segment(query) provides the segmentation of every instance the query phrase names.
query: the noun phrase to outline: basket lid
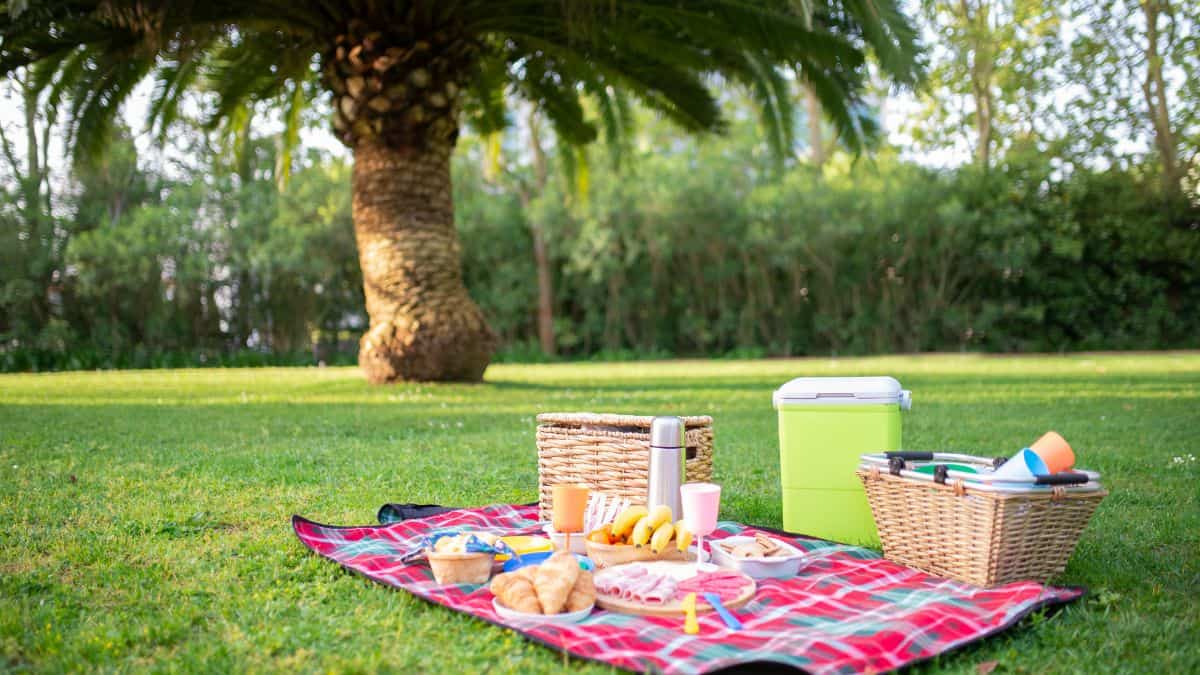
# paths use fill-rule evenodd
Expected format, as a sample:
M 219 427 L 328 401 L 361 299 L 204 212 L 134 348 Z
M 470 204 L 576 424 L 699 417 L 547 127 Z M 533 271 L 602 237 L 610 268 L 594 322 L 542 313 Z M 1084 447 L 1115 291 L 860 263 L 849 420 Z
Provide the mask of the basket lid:
M 556 424 L 568 426 L 610 426 L 643 428 L 648 430 L 656 416 L 641 416 L 606 413 L 572 412 L 553 412 L 537 414 L 536 420 L 540 424 Z M 712 426 L 712 418 L 708 416 L 686 416 L 681 418 L 684 423 L 684 427 L 688 429 Z

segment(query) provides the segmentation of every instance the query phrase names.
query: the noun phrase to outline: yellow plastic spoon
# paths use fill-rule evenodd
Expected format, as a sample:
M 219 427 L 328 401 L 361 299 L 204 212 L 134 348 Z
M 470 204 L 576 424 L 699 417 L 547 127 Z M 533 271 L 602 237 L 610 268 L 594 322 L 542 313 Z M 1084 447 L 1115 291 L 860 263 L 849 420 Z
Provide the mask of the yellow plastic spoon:
M 695 635 L 699 633 L 699 626 L 696 614 L 696 593 L 687 593 L 682 603 L 682 606 L 685 612 L 685 618 L 684 633 L 691 635 Z

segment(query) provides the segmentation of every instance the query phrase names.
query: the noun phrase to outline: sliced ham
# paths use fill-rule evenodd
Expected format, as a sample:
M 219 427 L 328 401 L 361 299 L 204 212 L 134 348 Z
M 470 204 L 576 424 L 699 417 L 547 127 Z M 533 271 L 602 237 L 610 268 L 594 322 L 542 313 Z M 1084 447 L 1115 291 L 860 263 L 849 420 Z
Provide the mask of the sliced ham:
M 673 578 L 663 575 L 658 582 L 649 592 L 645 593 L 641 599 L 646 602 L 660 603 L 665 603 L 672 599 L 675 595 L 677 587 L 677 583 Z
M 732 600 L 738 597 L 748 584 L 741 574 L 727 570 L 720 570 L 712 572 L 705 572 L 680 582 L 676 586 L 675 596 L 681 598 L 687 594 L 693 592 L 699 595 L 708 592 L 715 593 L 724 601 Z
M 651 603 L 665 603 L 675 596 L 677 582 L 668 575 L 651 572 L 643 566 L 632 564 L 627 566 L 607 570 L 596 579 L 596 588 L 601 593 L 631 601 Z

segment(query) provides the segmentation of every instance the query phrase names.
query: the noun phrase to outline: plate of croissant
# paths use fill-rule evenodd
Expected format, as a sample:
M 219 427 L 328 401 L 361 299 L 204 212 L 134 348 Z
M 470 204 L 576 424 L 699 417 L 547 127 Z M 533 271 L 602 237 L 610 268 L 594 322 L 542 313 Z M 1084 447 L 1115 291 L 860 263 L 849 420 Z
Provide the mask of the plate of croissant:
M 575 623 L 588 616 L 594 606 L 596 594 L 592 572 L 582 569 L 577 558 L 568 552 L 558 552 L 539 565 L 523 567 L 515 571 L 497 575 L 491 580 L 490 589 L 494 596 L 493 606 L 498 615 L 507 620 L 546 623 Z

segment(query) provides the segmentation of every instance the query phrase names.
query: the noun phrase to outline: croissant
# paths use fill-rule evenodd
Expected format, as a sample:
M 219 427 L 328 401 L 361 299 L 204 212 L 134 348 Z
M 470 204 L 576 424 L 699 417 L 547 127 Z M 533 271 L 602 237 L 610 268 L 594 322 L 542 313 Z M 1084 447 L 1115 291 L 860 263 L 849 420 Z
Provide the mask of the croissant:
M 595 600 L 596 594 L 592 572 L 581 569 L 577 580 L 567 599 L 564 612 L 573 612 L 585 609 L 592 606 Z
M 503 605 L 516 611 L 533 614 L 541 614 L 542 610 L 532 583 L 528 576 L 516 573 L 506 573 L 495 576 L 490 585 L 490 589 Z
M 536 568 L 534 588 L 544 614 L 556 614 L 561 612 L 580 574 L 579 561 L 570 553 L 563 551 L 556 553 Z

